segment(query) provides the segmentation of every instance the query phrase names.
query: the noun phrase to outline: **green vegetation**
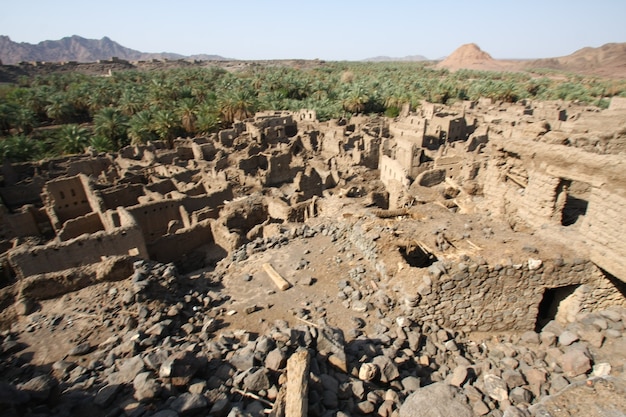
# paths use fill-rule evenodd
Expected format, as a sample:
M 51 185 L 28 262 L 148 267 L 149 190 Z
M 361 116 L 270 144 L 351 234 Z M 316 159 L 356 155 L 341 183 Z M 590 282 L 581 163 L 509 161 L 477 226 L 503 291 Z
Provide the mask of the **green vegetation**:
M 308 108 L 316 110 L 320 121 L 361 113 L 374 113 L 395 117 L 406 102 L 414 108 L 423 100 L 442 103 L 485 97 L 498 101 L 513 102 L 527 98 L 539 100 L 574 100 L 606 108 L 610 96 L 626 94 L 626 81 L 600 79 L 550 71 L 536 71 L 524 73 L 503 73 L 462 70 L 452 73 L 446 70 L 439 70 L 422 63 L 364 63 L 332 62 L 310 69 L 250 65 L 247 70 L 235 73 L 218 68 L 177 69 L 147 72 L 143 71 L 119 72 L 110 77 L 95 77 L 74 73 L 21 78 L 17 85 L 2 85 L 0 91 L 0 150 L 2 157 L 16 162 L 56 155 L 82 152 L 88 145 L 100 151 L 118 149 L 129 144 L 140 144 L 155 140 L 165 140 L 171 143 L 177 137 L 207 134 L 229 126 L 234 120 L 246 118 L 261 110 L 295 110 Z

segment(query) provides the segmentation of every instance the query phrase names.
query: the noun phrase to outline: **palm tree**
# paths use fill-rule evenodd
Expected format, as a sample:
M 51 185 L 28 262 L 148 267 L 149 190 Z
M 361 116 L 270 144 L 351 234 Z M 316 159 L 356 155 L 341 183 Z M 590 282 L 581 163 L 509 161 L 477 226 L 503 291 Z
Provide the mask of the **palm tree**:
M 72 108 L 69 104 L 65 96 L 59 93 L 54 95 L 50 97 L 48 104 L 45 108 L 46 114 L 55 124 L 61 124 L 66 122 L 70 120 L 72 116 L 73 112 Z
M 207 134 L 213 131 L 218 127 L 220 122 L 219 117 L 219 112 L 217 108 L 208 104 L 200 105 L 197 112 L 196 128 L 199 133 Z
M 163 109 L 156 111 L 152 122 L 154 131 L 156 132 L 160 139 L 166 140 L 171 149 L 173 146 L 173 141 L 180 131 L 181 127 L 179 123 L 179 119 L 173 111 Z
M 152 112 L 148 110 L 142 110 L 132 116 L 129 121 L 128 136 L 132 145 L 144 144 L 149 141 L 157 140 L 158 136 L 153 129 L 153 119 Z
M 101 136 L 93 136 L 89 142 L 89 146 L 93 148 L 98 152 L 106 152 L 111 151 L 115 148 L 113 144 L 108 138 Z
M 192 135 L 196 133 L 197 111 L 197 105 L 196 101 L 192 98 L 185 98 L 177 101 L 177 111 L 179 115 L 181 122 L 182 126 L 187 133 Z
M 14 136 L 10 136 L 4 139 L 0 139 L 0 156 L 2 160 L 6 160 L 14 162 L 23 162 L 31 160 L 37 160 L 41 151 L 40 143 L 29 137 L 24 135 L 16 135 Z
M 117 109 L 110 107 L 105 107 L 99 111 L 94 116 L 94 131 L 97 135 L 102 136 L 110 140 L 114 145 L 116 149 L 118 149 L 128 144 L 127 141 L 127 118 Z
M 70 124 L 62 126 L 58 131 L 58 147 L 63 153 L 70 154 L 82 153 L 89 143 L 89 131 L 86 129 L 76 124 Z
M 369 97 L 366 93 L 364 86 L 361 84 L 347 84 L 351 87 L 345 91 L 342 101 L 342 106 L 344 110 L 351 113 L 356 114 L 360 113 L 364 111 L 369 101 Z

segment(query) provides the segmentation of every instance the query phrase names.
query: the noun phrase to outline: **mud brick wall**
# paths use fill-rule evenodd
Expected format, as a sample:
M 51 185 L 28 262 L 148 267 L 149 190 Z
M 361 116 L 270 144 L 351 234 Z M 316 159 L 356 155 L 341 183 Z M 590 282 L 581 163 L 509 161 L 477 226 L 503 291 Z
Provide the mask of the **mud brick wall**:
M 28 276 L 45 273 L 51 271 L 58 271 L 87 265 L 99 262 L 103 256 L 132 255 L 148 259 L 148 254 L 140 228 L 134 227 L 120 228 L 113 232 L 99 232 L 89 235 L 85 235 L 59 244 L 17 249 L 9 253 L 9 263 L 20 279 Z
M 204 221 L 188 229 L 183 229 L 176 233 L 164 236 L 152 243 L 148 244 L 147 248 L 151 259 L 165 263 L 177 261 L 201 246 L 213 243 L 213 235 L 211 229 L 210 221 Z
M 623 215 L 626 204 L 626 197 L 605 188 L 593 188 L 589 200 L 586 214 L 579 231 L 584 237 L 589 248 L 590 259 L 612 274 L 626 281 L 626 222 Z
M 553 213 L 556 196 L 555 195 L 560 179 L 543 173 L 539 171 L 529 171 L 528 184 L 524 192 L 524 196 L 521 200 L 521 205 L 517 207 L 518 212 L 520 216 L 533 225 L 538 226 L 549 221 Z
M 168 229 L 168 225 L 171 220 L 176 220 L 183 224 L 184 220 L 181 214 L 181 200 L 163 200 L 130 207 L 126 210 L 132 215 L 143 232 L 144 237 L 146 242 L 151 242 L 166 234 Z

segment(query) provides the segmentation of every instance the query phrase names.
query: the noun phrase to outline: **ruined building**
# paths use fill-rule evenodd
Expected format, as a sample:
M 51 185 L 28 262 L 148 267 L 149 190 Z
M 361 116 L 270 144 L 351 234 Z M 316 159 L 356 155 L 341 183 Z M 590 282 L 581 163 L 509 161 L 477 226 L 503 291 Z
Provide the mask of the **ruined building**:
M 367 219 L 375 220 L 382 210 L 397 221 L 377 256 L 369 260 L 382 277 L 405 287 L 417 314 L 449 326 L 478 330 L 530 328 L 561 300 L 569 297 L 579 310 L 592 310 L 612 304 L 624 305 L 624 283 L 626 279 L 626 246 L 621 238 L 626 232 L 626 223 L 620 217 L 626 198 L 623 155 L 612 138 L 595 140 L 579 128 L 584 121 L 623 116 L 623 105 L 601 112 L 593 109 L 526 103 L 505 106 L 483 101 L 450 108 L 424 103 L 418 111 L 393 120 L 364 117 L 318 123 L 314 111 L 260 113 L 212 136 L 176 140 L 171 150 L 163 142 L 125 148 L 116 154 L 82 155 L 24 164 L 4 163 L 0 225 L 4 282 L 38 279 L 49 274 L 63 274 L 110 257 L 149 258 L 191 270 L 212 265 L 253 240 L 277 234 L 283 224 L 306 221 L 333 212 L 332 198 L 352 198 L 362 202 L 362 214 L 345 218 L 357 238 Z M 466 214 L 495 221 L 528 240 L 536 238 L 543 249 L 553 242 L 567 248 L 555 258 L 539 259 L 537 247 L 511 256 L 496 251 L 477 253 L 481 246 L 463 236 L 454 244 L 450 230 L 433 234 L 426 219 L 416 220 L 421 207 L 430 205 L 452 220 Z M 373 171 L 379 180 L 362 180 Z

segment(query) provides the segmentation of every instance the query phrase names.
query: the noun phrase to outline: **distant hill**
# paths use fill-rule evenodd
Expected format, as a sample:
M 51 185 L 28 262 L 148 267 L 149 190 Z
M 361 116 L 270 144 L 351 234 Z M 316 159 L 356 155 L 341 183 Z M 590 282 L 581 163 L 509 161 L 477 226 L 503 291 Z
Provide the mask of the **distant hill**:
M 437 64 L 437 68 L 445 68 L 451 70 L 466 69 L 492 71 L 507 70 L 503 62 L 493 59 L 490 54 L 481 50 L 479 46 L 473 43 L 465 44 L 456 49 L 453 53 Z
M 169 59 L 173 60 L 186 58 L 202 60 L 223 60 L 227 59 L 217 55 L 196 55 L 189 57 L 173 53 L 146 53 L 127 48 L 105 36 L 99 40 L 83 38 L 75 35 L 57 40 L 48 40 L 35 44 L 13 42 L 8 36 L 0 35 L 0 59 L 3 64 L 16 64 L 23 61 L 35 61 L 58 62 L 68 61 L 87 62 L 94 62 L 100 60 L 108 60 L 114 57 L 131 61 L 157 59 Z
M 580 73 L 610 76 L 626 77 L 626 43 L 609 43 L 599 47 L 587 47 L 580 49 L 569 55 L 561 57 L 535 60 L 528 61 L 524 63 L 524 68 L 546 68 Z
M 429 59 L 421 55 L 411 55 L 413 56 L 408 56 L 397 58 L 399 57 L 379 56 L 375 57 L 367 58 L 362 61 L 367 62 L 415 62 L 426 61 Z
M 529 60 L 498 60 L 493 58 L 486 52 L 482 51 L 478 45 L 472 43 L 461 46 L 446 58 L 436 65 L 440 68 L 446 68 L 453 71 L 460 69 L 465 69 L 491 71 L 524 71 L 534 69 L 552 69 L 588 75 L 594 75 L 610 77 L 626 78 L 626 43 L 609 43 L 597 48 L 585 47 L 567 56 L 552 58 Z

